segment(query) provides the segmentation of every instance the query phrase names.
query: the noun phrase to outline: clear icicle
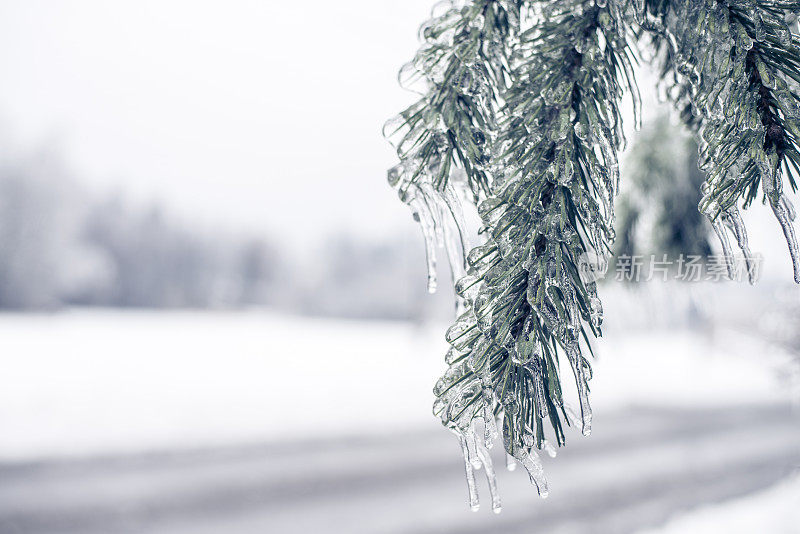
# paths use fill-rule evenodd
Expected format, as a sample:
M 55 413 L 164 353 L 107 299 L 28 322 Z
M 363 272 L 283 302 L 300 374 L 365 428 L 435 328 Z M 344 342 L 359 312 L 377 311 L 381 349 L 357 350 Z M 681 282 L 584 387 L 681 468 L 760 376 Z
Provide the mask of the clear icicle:
M 467 437 L 460 435 L 459 438 L 464 458 L 466 479 L 467 481 L 469 496 L 469 506 L 472 511 L 479 511 L 479 499 L 473 466 L 470 460 L 470 456 L 467 443 L 468 443 Z
M 493 445 L 499 434 L 492 407 L 491 387 L 486 387 L 483 392 L 484 402 L 483 412 L 484 426 L 484 442 L 487 448 L 491 448 Z
M 528 362 L 525 365 L 531 374 L 534 386 L 534 396 L 533 398 L 537 412 L 537 416 L 542 419 L 548 416 L 548 410 L 544 384 L 542 374 L 542 363 L 537 349 L 537 354 Z
M 437 190 L 429 180 L 429 175 L 421 174 L 413 183 L 408 175 L 413 175 L 413 169 L 407 164 L 401 164 L 390 169 L 387 175 L 390 185 L 397 188 L 401 199 L 411 208 L 415 220 L 419 223 L 424 237 L 428 279 L 427 286 L 429 293 L 434 293 L 438 287 L 437 268 L 437 248 L 445 248 L 449 262 L 454 283 L 462 277 L 466 270 L 466 255 L 470 248 L 462 207 L 462 202 L 453 184 L 447 183 L 443 190 Z
M 774 200 L 770 197 L 770 204 L 775 215 L 783 231 L 789 250 L 793 265 L 794 273 L 794 279 L 796 283 L 800 284 L 800 253 L 793 226 L 791 221 L 790 212 L 787 208 L 787 202 L 783 200 L 784 194 L 779 199 Z
M 587 437 L 591 432 L 592 416 L 592 411 L 589 403 L 588 394 L 588 389 L 580 355 L 576 346 L 570 346 L 567 351 L 569 361 L 573 371 L 576 383 L 581 411 L 580 421 L 582 434 Z
M 425 204 L 417 198 L 414 198 L 409 201 L 409 205 L 412 209 L 414 214 L 414 218 L 418 221 L 424 237 L 426 253 L 427 275 L 427 288 L 429 293 L 433 293 L 436 291 L 438 284 L 436 266 L 436 250 L 437 246 L 433 219 Z
M 440 205 L 440 216 L 443 233 L 445 248 L 450 266 L 452 279 L 454 284 L 466 274 L 463 259 L 463 251 L 459 249 L 459 239 L 456 234 L 460 232 L 453 228 L 454 224 L 451 217 L 449 217 L 449 213 L 445 213 L 449 208 Z
M 520 462 L 527 471 L 532 482 L 537 488 L 539 495 L 543 498 L 547 498 L 549 494 L 549 488 L 541 462 L 536 452 L 531 450 L 530 452 L 523 451 L 520 458 Z
M 496 474 L 493 465 L 488 449 L 481 444 L 478 444 L 477 452 L 480 458 L 483 463 L 488 483 L 490 494 L 492 501 L 492 509 L 494 513 L 501 513 L 501 502 L 497 484 Z
M 732 260 L 732 251 L 727 232 L 724 225 L 722 216 L 718 216 L 715 220 L 711 220 L 712 227 L 719 240 L 723 250 L 723 253 L 729 278 L 734 279 L 734 270 Z
M 786 198 L 782 191 L 782 184 L 775 170 L 775 163 L 768 159 L 760 165 L 762 176 L 762 188 L 781 227 L 787 243 L 793 266 L 795 283 L 800 284 L 800 252 L 792 223 L 794 211 L 790 201 Z M 775 152 L 768 154 L 768 158 L 776 159 Z
M 439 195 L 430 182 L 425 181 L 418 185 L 422 193 L 422 197 L 426 205 L 433 221 L 433 228 L 437 247 L 443 247 L 445 243 L 445 238 L 443 221 L 442 204 Z
M 466 269 L 466 256 L 471 248 L 461 202 L 452 184 L 448 183 L 445 187 L 442 196 L 443 200 L 451 214 L 457 230 L 462 252 L 460 263 Z
M 465 437 L 468 456 L 469 461 L 475 470 L 479 470 L 483 463 L 478 455 L 478 448 L 476 434 L 473 427 L 471 426 Z
M 747 232 L 739 211 L 734 205 L 726 214 L 727 216 L 726 221 L 732 229 L 737 241 L 737 243 L 744 257 L 749 282 L 754 285 L 757 275 L 753 261 L 753 257 L 749 247 Z

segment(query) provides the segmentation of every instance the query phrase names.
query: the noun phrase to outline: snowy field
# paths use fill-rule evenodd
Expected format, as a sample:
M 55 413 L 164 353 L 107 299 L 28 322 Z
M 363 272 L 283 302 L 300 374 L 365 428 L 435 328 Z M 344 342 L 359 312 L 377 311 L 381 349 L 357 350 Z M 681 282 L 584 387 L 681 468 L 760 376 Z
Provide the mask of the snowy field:
M 772 534 L 797 534 L 800 530 L 800 476 L 797 475 L 773 487 L 749 496 L 710 506 L 674 519 L 664 526 L 641 534 L 683 534 L 688 533 L 701 534 L 723 532 L 727 534 L 750 534 L 760 532 Z
M 50 315 L 0 315 L 0 429 L 0 458 L 15 459 L 312 437 L 324 434 L 390 432 L 407 427 L 437 426 L 430 413 L 432 383 L 444 369 L 444 323 L 425 327 L 397 323 L 298 318 L 261 312 L 221 313 L 75 311 Z M 595 411 L 611 411 L 633 405 L 700 407 L 712 405 L 772 402 L 791 398 L 792 390 L 786 379 L 790 360 L 778 350 L 765 351 L 763 342 L 733 330 L 710 333 L 687 330 L 648 330 L 609 333 L 596 347 L 598 358 L 591 384 Z
M 376 484 L 382 489 L 394 475 L 370 471 L 410 462 L 415 477 L 435 476 L 455 488 L 403 478 L 409 492 L 385 501 L 426 511 L 414 527 L 400 526 L 401 510 L 368 516 L 377 521 L 355 529 L 347 502 L 330 513 L 332 494 L 323 491 L 325 477 L 313 476 L 295 498 L 275 496 L 283 514 L 228 509 L 206 528 L 216 532 L 293 532 L 292 527 L 315 528 L 287 512 L 313 496 L 314 517 L 330 517 L 342 532 L 436 531 L 452 512 L 466 525 L 492 525 L 490 516 L 460 515 L 464 508 L 456 445 L 430 414 L 431 386 L 443 368 L 444 326 L 289 317 L 267 312 L 133 312 L 77 310 L 49 315 L 0 315 L 0 477 L 0 525 L 17 525 L 11 532 L 62 532 L 52 526 L 69 522 L 46 519 L 84 510 L 64 532 L 94 532 L 83 519 L 104 516 L 88 507 L 104 501 L 93 493 L 104 487 L 120 487 L 108 495 L 134 495 L 146 500 L 154 487 L 191 487 L 223 477 L 236 486 L 266 468 L 264 483 L 306 473 L 294 460 L 283 462 L 281 455 L 320 443 L 303 456 L 344 485 Z M 602 496 L 604 481 L 631 479 L 631 487 L 654 488 L 659 477 L 686 477 L 690 484 L 725 480 L 727 465 L 749 465 L 749 469 L 713 491 L 706 485 L 692 489 L 713 507 L 688 512 L 684 496 L 658 497 L 660 505 L 635 502 L 644 510 L 659 505 L 656 516 L 639 510 L 636 521 L 610 522 L 607 532 L 634 532 L 644 525 L 656 532 L 739 532 L 714 529 L 715 515 L 758 521 L 759 513 L 788 528 L 798 525 L 794 510 L 775 510 L 799 495 L 796 480 L 765 490 L 784 476 L 798 447 L 797 421 L 780 414 L 797 398 L 796 363 L 790 356 L 740 328 L 625 328 L 612 324 L 598 346 L 592 390 L 597 423 L 594 437 L 570 436 L 571 446 L 546 466 L 554 489 L 549 511 L 536 508 L 535 517 L 560 517 L 559 504 L 582 490 L 583 476 L 591 478 Z M 502 517 L 509 532 L 528 524 L 523 513 L 534 496 L 521 473 L 504 474 L 510 489 Z M 185 451 L 238 451 L 249 460 L 221 461 L 217 452 L 190 474 L 174 465 Z M 171 509 L 164 525 L 119 530 L 126 532 L 206 532 L 193 523 L 181 525 Z M 372 506 L 380 511 L 379 489 L 352 500 L 352 507 Z M 135 498 L 126 496 L 127 505 L 108 504 L 117 513 L 133 514 Z M 88 484 L 85 494 L 74 488 L 96 470 L 102 482 Z M 103 462 L 136 466 L 118 477 Z M 52 495 L 59 511 L 41 509 L 41 495 Z M 635 451 L 621 455 L 609 444 L 616 440 Z M 686 461 L 689 448 L 699 449 L 698 466 Z M 602 454 L 604 468 L 580 458 Z M 158 517 L 158 504 L 134 517 Z M 622 499 L 616 504 L 626 510 L 639 509 Z M 741 495 L 752 490 L 765 491 L 750 498 Z M 578 523 L 564 532 L 584 532 Z M 757 433 L 770 437 L 762 448 Z M 419 499 L 400 504 L 416 491 Z M 753 418 L 761 426 L 748 433 Z M 703 475 L 691 473 L 702 463 Z M 433 498 L 442 506 L 430 509 Z

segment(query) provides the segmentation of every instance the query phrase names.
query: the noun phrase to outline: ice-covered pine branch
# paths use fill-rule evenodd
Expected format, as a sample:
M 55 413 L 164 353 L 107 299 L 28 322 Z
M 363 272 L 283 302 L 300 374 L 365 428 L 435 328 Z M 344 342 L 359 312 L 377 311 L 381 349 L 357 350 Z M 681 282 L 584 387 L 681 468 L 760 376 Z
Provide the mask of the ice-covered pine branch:
M 469 308 L 446 333 L 452 348 L 448 356 L 450 367 L 433 391 L 438 397 L 433 411 L 468 445 L 466 466 L 472 507 L 478 504 L 471 468 L 486 462 L 487 453 L 473 459 L 471 450 L 491 446 L 495 415 L 502 415 L 502 436 L 506 453 L 521 463 L 544 497 L 548 491 L 536 450 L 547 446 L 546 431 L 559 446 L 564 443 L 562 420 L 568 420 L 558 373 L 559 354 L 570 363 L 580 402 L 580 425 L 584 434 L 589 435 L 592 416 L 588 398 L 589 365 L 581 346 L 587 330 L 598 336 L 603 313 L 594 282 L 584 283 L 579 273 L 579 259 L 588 254 L 603 259 L 612 240 L 613 201 L 618 171 L 616 152 L 621 142 L 618 105 L 629 64 L 625 26 L 614 4 L 602 8 L 589 1 L 550 3 L 531 13 L 531 28 L 523 32 L 512 59 L 512 85 L 504 95 L 503 124 L 494 149 L 492 196 L 480 204 L 479 211 L 490 237 L 488 243 L 469 252 L 470 273 L 455 286 Z M 484 435 L 476 435 L 475 419 L 483 419 Z
M 707 175 L 699 210 L 708 216 L 728 258 L 732 257 L 731 237 L 735 240 L 747 262 L 752 283 L 754 275 L 746 230 L 738 206 L 747 207 L 759 194 L 759 186 L 782 228 L 794 266 L 794 280 L 800 284 L 800 256 L 792 222 L 795 216 L 791 202 L 784 193 L 784 180 L 796 191 L 796 177 L 800 169 L 800 154 L 797 143 L 800 135 L 800 107 L 797 94 L 800 77 L 800 40 L 790 30 L 788 22 L 795 20 L 794 12 L 800 10 L 800 3 L 769 0 L 734 0 L 709 2 L 682 0 L 667 2 L 648 0 L 648 16 L 644 25 L 654 32 L 661 51 L 662 73 L 670 85 L 668 95 L 682 109 L 688 122 L 699 130 L 701 167 Z
M 580 401 L 579 423 L 585 435 L 591 431 L 591 411 L 588 400 L 589 365 L 581 346 L 589 331 L 598 336 L 602 310 L 594 282 L 584 283 L 577 269 L 581 255 L 604 258 L 612 238 L 613 198 L 618 178 L 617 149 L 621 142 L 621 122 L 617 106 L 622 93 L 621 82 L 632 79 L 625 25 L 616 3 L 605 5 L 587 1 L 527 3 L 520 24 L 509 26 L 503 57 L 510 58 L 507 84 L 491 85 L 502 107 L 488 107 L 498 128 L 472 129 L 470 141 L 481 139 L 483 165 L 492 182 L 479 208 L 489 241 L 468 254 L 468 274 L 455 285 L 468 309 L 446 333 L 452 347 L 446 359 L 450 367 L 436 385 L 434 412 L 461 439 L 472 508 L 479 506 L 473 469 L 483 466 L 490 480 L 493 508 L 499 511 L 500 503 L 488 450 L 496 436 L 496 417 L 501 416 L 504 447 L 510 457 L 522 463 L 543 496 L 548 491 L 536 450 L 550 447 L 546 436 L 559 445 L 564 443 L 563 423 L 569 416 L 561 392 L 558 362 L 559 354 L 570 362 Z M 404 189 L 447 191 L 437 174 L 408 163 L 408 152 L 400 149 L 402 171 L 412 167 L 416 173 L 398 181 L 398 167 L 389 171 L 390 181 Z M 438 18 L 470 18 L 475 12 L 518 13 L 505 2 L 472 2 Z M 439 117 L 435 127 L 446 129 L 441 138 L 458 140 Z M 434 83 L 428 99 L 450 90 Z M 486 83 L 498 82 L 498 78 L 485 78 Z M 460 61 L 454 51 L 451 61 Z
M 436 289 L 436 249 L 445 246 L 455 280 L 464 274 L 464 258 L 469 249 L 460 205 L 471 189 L 471 201 L 476 202 L 489 192 L 490 141 L 496 129 L 499 95 L 507 80 L 509 47 L 519 27 L 519 2 L 482 0 L 457 4 L 439 3 L 434 9 L 430 20 L 421 25 L 419 34 L 424 43 L 412 61 L 403 66 L 399 74 L 400 85 L 421 94 L 416 102 L 385 124 L 384 133 L 396 147 L 401 162 L 388 172 L 389 183 L 397 189 L 400 199 L 410 207 L 423 232 L 426 245 L 429 292 Z M 451 171 L 456 166 L 463 170 L 467 183 L 456 179 Z
M 762 192 L 782 226 L 800 283 L 800 258 L 792 224 L 794 210 L 784 192 L 785 180 L 794 191 L 800 167 L 800 48 L 800 40 L 791 31 L 800 2 L 780 0 L 456 0 L 440 3 L 420 32 L 425 43 L 412 62 L 401 70 L 401 83 L 420 92 L 419 100 L 386 125 L 385 132 L 397 147 L 400 163 L 388 171 L 389 181 L 423 227 L 428 255 L 429 289 L 435 289 L 435 250 L 442 245 L 447 249 L 464 312 L 448 331 L 447 372 L 435 385 L 434 413 L 458 436 L 463 450 L 471 507 L 478 508 L 474 470 L 485 467 L 495 512 L 501 509 L 494 472 L 488 451 L 497 435 L 497 421 L 502 420 L 502 439 L 510 466 L 520 461 L 543 496 L 548 492 L 537 451 L 564 444 L 564 425 L 575 419 L 586 435 L 592 426 L 588 397 L 590 334 L 599 336 L 602 310 L 595 283 L 580 276 L 581 258 L 603 262 L 613 238 L 613 204 L 618 178 L 617 151 L 623 142 L 619 105 L 623 91 L 628 88 L 638 108 L 628 35 L 637 35 L 640 47 L 655 47 L 670 97 L 700 137 L 700 159 L 706 176 L 700 210 L 710 217 L 729 257 L 731 233 L 747 258 L 750 250 L 739 207 L 746 207 Z M 461 214 L 462 202 L 478 207 L 486 243 L 469 251 Z M 562 396 L 558 361 L 565 358 L 570 365 L 580 401 L 580 415 L 573 417 Z

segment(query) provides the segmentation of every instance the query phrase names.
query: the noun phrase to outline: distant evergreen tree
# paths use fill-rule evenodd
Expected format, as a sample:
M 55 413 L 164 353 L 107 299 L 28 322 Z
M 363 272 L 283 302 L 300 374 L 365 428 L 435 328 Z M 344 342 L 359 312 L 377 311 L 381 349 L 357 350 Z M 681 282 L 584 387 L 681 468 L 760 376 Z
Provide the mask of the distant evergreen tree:
M 702 197 L 700 189 L 706 176 L 698 169 L 698 147 L 694 138 L 679 127 L 671 126 L 668 115 L 662 114 L 645 126 L 638 136 L 628 156 L 626 169 L 627 189 L 620 195 L 616 255 L 666 255 L 673 260 L 682 255 L 708 256 L 711 252 L 710 235 L 712 230 L 706 219 L 697 209 Z M 653 225 L 643 229 L 639 227 L 644 214 L 653 214 Z

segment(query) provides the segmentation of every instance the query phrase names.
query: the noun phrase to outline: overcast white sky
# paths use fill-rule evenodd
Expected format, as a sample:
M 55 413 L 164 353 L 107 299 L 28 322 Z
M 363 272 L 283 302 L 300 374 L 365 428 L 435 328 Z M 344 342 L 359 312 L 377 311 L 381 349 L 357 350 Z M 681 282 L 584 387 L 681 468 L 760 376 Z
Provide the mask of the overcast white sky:
M 383 236 L 413 223 L 383 179 L 395 156 L 379 132 L 384 121 L 414 98 L 397 86 L 396 71 L 417 49 L 416 30 L 431 9 L 431 0 L 290 1 L 106 0 L 1 0 L 0 11 L 0 130 L 23 149 L 56 140 L 74 175 L 94 188 L 120 188 L 141 198 L 158 198 L 188 218 L 275 234 L 280 232 L 302 241 L 342 228 Z

